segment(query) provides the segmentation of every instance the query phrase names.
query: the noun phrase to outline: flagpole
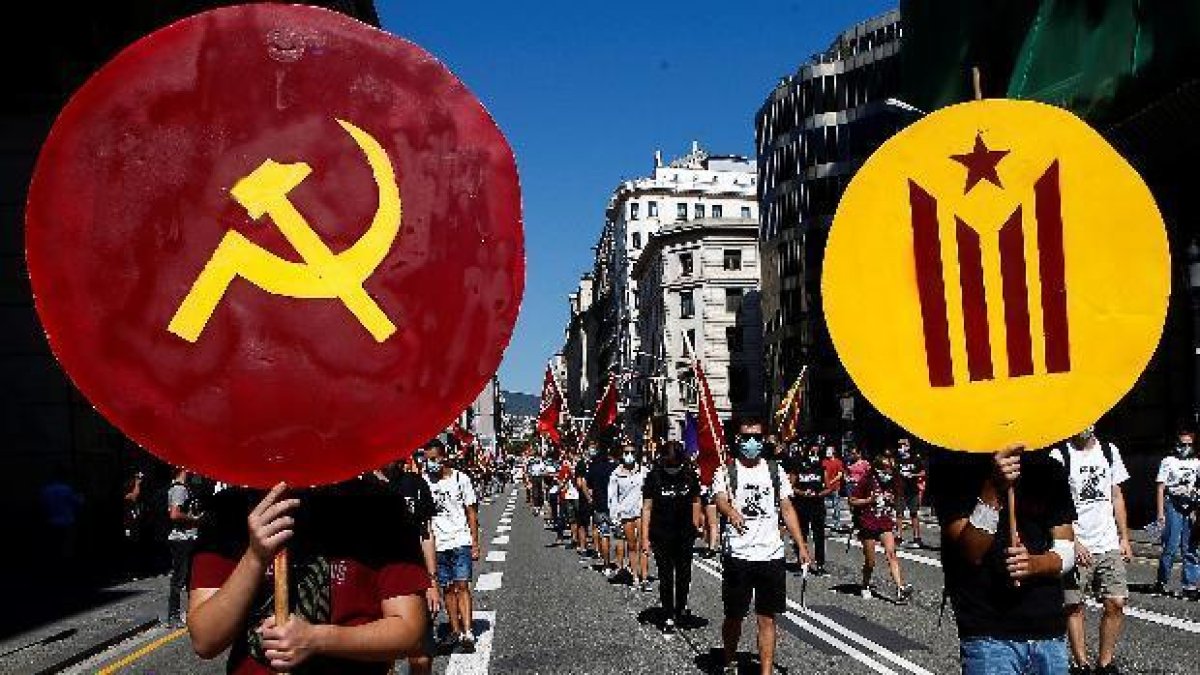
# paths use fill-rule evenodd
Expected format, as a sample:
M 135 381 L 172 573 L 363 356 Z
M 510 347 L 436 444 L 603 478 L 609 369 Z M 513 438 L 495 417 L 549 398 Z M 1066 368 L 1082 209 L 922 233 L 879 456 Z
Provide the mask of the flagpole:
M 726 461 L 725 449 L 716 436 L 715 430 L 720 421 L 715 410 L 710 410 L 706 413 L 701 412 L 705 416 L 713 446 L 718 449 L 719 463 L 723 465 Z M 691 358 L 693 371 L 697 378 L 697 387 L 704 381 L 704 389 L 708 389 L 707 382 L 701 374 L 698 355 L 686 332 L 683 332 L 682 336 L 686 348 Z M 698 402 L 698 408 L 705 409 L 704 402 L 705 396 L 701 395 Z M 710 391 L 707 397 L 711 399 Z

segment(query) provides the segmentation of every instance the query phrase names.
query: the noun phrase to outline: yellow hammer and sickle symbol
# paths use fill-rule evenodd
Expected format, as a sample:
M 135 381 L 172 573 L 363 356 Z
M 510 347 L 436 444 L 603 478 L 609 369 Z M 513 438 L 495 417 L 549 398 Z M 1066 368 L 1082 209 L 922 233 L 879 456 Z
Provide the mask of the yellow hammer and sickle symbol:
M 256 220 L 267 214 L 304 260 L 304 264 L 285 260 L 256 245 L 238 231 L 227 232 L 170 321 L 168 331 L 190 342 L 196 342 L 234 277 L 240 276 L 269 293 L 296 298 L 326 299 L 339 298 L 379 343 L 385 341 L 397 328 L 362 286 L 385 258 L 400 231 L 401 203 L 395 173 L 385 150 L 373 137 L 349 122 L 337 121 L 363 150 L 378 188 L 378 208 L 370 225 L 362 237 L 344 252 L 334 254 L 290 201 L 287 195 L 313 171 L 305 162 L 285 164 L 269 159 L 236 183 L 231 191 L 233 198 Z

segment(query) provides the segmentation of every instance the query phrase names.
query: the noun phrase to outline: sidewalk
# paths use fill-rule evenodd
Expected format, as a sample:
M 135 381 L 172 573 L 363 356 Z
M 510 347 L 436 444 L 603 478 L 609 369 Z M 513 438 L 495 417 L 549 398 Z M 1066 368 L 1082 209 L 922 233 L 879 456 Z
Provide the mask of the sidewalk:
M 158 576 L 94 591 L 74 604 L 69 612 L 37 627 L 0 639 L 0 673 L 31 673 L 54 672 L 89 654 L 156 626 L 165 611 L 168 580 L 165 576 Z M 22 611 L 20 607 L 9 607 L 8 611 Z

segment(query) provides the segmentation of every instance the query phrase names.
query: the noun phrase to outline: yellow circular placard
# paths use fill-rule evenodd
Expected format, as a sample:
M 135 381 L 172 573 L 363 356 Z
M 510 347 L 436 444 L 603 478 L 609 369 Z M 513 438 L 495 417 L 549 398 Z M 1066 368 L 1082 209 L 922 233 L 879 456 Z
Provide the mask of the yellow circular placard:
M 984 100 L 944 108 L 916 122 L 883 144 L 858 171 L 840 202 L 826 246 L 822 284 L 825 317 L 840 359 L 862 392 L 881 412 L 929 443 L 956 450 L 991 452 L 1019 442 L 1035 448 L 1056 443 L 1098 420 L 1133 386 L 1155 349 L 1164 323 L 1170 285 L 1170 260 L 1164 224 L 1150 192 L 1135 171 L 1097 132 L 1068 111 L 1032 101 Z

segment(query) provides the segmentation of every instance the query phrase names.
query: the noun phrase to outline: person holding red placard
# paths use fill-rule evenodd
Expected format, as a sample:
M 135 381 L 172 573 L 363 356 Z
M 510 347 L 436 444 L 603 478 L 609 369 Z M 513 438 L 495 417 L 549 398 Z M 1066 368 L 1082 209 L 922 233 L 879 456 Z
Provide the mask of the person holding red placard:
M 248 675 L 291 671 L 304 664 L 309 674 L 381 674 L 389 672 L 394 661 L 419 647 L 427 628 L 426 590 L 430 584 L 417 537 L 381 537 L 369 531 L 369 523 L 403 521 L 402 499 L 377 485 L 357 480 L 285 497 L 287 486 L 281 483 L 264 496 L 258 491 L 227 489 L 212 497 L 193 561 L 187 622 L 194 651 L 209 660 L 229 649 L 227 672 Z M 272 559 L 286 543 L 289 549 L 292 611 L 286 623 L 280 626 L 273 615 Z

